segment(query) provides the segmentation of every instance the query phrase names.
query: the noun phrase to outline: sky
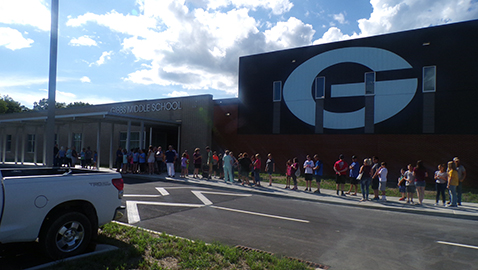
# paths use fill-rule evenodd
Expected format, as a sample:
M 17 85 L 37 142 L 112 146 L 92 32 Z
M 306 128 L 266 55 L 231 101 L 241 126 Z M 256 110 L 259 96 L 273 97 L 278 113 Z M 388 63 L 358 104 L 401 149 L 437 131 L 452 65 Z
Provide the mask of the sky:
M 96 104 L 210 94 L 216 99 L 238 97 L 238 73 L 239 57 L 285 49 L 326 43 L 478 19 L 478 0 L 257 0 L 80 0 L 59 0 L 58 64 L 56 101 L 68 104 L 79 101 Z M 0 96 L 8 96 L 32 109 L 33 103 L 48 97 L 49 60 L 51 17 L 50 12 L 51 0 L 0 0 Z

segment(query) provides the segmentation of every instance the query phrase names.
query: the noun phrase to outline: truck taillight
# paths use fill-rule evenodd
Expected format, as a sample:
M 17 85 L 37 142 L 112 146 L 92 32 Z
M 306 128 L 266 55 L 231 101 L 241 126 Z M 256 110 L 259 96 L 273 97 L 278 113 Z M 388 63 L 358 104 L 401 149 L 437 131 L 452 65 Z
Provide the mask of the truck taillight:
M 118 178 L 116 179 L 112 179 L 112 184 L 120 191 L 122 191 L 124 188 L 124 183 L 122 178 Z

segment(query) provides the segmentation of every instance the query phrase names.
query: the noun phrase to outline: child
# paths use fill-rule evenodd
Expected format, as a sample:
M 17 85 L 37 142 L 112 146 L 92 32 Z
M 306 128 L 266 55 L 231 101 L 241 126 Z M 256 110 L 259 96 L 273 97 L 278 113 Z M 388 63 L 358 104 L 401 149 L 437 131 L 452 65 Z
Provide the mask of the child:
M 181 173 L 180 177 L 186 177 L 187 175 L 187 169 L 188 161 L 187 154 L 185 153 L 182 154 L 181 163 Z
M 95 149 L 93 157 L 93 167 L 94 169 L 98 169 L 97 163 L 98 155 L 97 151 Z
M 286 163 L 286 185 L 285 189 L 290 189 L 291 175 L 291 160 L 289 159 Z
M 406 182 L 404 174 L 405 174 L 405 170 L 403 167 L 400 171 L 400 176 L 398 179 L 398 183 L 399 191 L 402 195 L 402 197 L 398 200 L 401 201 L 405 201 L 406 199 Z
M 413 196 L 416 191 L 415 181 L 415 177 L 413 173 L 414 168 L 413 167 L 410 163 L 407 168 L 409 169 L 404 173 L 404 177 L 406 181 L 406 185 L 407 193 L 408 197 L 407 202 L 408 203 L 414 204 L 413 200 Z
M 291 175 L 294 185 L 294 187 L 290 190 L 297 190 L 297 174 L 301 175 L 300 174 L 300 169 L 298 164 L 298 160 L 297 157 L 295 157 L 292 162 L 291 169 Z M 296 172 L 299 171 L 299 173 Z
M 305 191 L 312 191 L 311 188 L 311 186 L 313 175 L 314 162 L 311 159 L 310 155 L 307 155 L 306 157 L 306 161 L 305 161 L 303 166 L 305 175 L 306 187 Z

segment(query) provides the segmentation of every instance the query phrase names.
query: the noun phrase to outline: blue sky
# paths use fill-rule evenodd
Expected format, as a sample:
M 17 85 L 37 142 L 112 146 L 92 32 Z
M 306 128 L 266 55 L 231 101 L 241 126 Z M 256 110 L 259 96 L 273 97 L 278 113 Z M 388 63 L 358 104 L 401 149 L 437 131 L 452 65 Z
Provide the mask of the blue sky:
M 237 73 L 239 57 L 247 55 L 401 31 L 469 20 L 478 19 L 478 0 L 234 0 L 98 0 L 66 1 L 60 0 L 57 101 L 66 103 L 81 101 L 96 104 L 203 94 L 211 94 L 217 99 L 237 96 Z M 0 96 L 7 95 L 31 109 L 33 103 L 48 97 L 48 78 L 50 35 L 50 0 L 0 0 Z

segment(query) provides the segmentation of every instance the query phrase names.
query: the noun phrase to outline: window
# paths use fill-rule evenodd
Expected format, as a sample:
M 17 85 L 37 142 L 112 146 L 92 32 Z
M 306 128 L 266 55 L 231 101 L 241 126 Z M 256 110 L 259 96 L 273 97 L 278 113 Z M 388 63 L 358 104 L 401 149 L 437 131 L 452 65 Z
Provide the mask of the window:
M 12 140 L 12 135 L 6 135 L 6 140 L 5 151 L 7 152 L 11 152 Z
M 73 147 L 74 145 L 77 151 L 81 151 L 82 147 L 82 133 L 73 133 Z
M 316 77 L 314 81 L 315 89 L 315 99 L 320 99 L 324 98 L 325 94 L 325 77 Z
M 282 83 L 281 81 L 276 81 L 274 82 L 273 83 L 273 102 L 276 102 L 281 101 Z
M 367 72 L 369 73 L 365 73 L 365 94 L 368 95 L 374 95 L 375 93 L 375 88 L 374 90 L 375 82 L 375 72 Z
M 28 134 L 27 137 L 27 152 L 30 153 L 34 153 L 35 149 L 35 134 Z
M 423 92 L 435 92 L 436 90 L 436 66 L 431 66 L 429 67 L 424 67 L 423 70 Z
M 131 132 L 130 135 L 130 140 L 129 149 L 128 150 L 141 147 L 140 146 L 140 132 Z M 126 147 L 127 133 L 128 132 L 121 132 L 120 135 L 120 145 L 123 149 Z

